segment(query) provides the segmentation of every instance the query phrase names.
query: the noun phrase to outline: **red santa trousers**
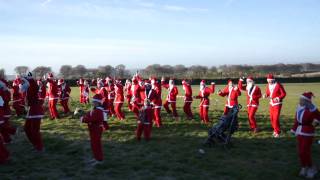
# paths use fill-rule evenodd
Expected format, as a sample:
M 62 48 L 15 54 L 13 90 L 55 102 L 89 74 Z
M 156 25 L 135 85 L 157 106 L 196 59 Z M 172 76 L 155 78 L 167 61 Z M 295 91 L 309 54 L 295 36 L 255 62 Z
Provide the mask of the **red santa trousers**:
M 300 160 L 301 166 L 304 167 L 312 167 L 311 150 L 312 145 L 313 141 L 313 137 L 311 136 L 304 136 L 298 135 L 297 138 L 298 149 L 298 153 Z
M 165 109 L 168 114 L 172 114 L 174 117 L 178 117 L 177 111 L 176 108 L 176 102 L 169 102 L 167 99 L 163 105 Z M 169 103 L 171 106 L 172 111 L 169 109 Z
M 23 115 L 25 110 L 23 104 L 21 102 L 23 101 L 19 100 L 14 100 L 12 105 L 13 109 L 15 109 L 17 116 L 19 116 Z
M 90 139 L 91 147 L 94 158 L 95 159 L 98 161 L 102 161 L 104 157 L 103 154 L 102 146 L 101 137 L 103 131 L 102 127 L 98 129 L 95 129 L 97 128 L 91 129 L 89 128 Z
M 136 136 L 138 140 L 141 140 L 142 132 L 144 135 L 144 139 L 148 141 L 148 139 L 149 141 L 151 137 L 152 123 L 146 124 L 144 124 L 140 122 L 139 121 L 138 126 L 136 132 Z
M 10 136 L 15 134 L 16 132 L 16 128 L 12 127 L 10 124 L 9 119 L 9 115 L 5 115 L 8 117 L 4 117 L 4 123 L 2 124 L 0 124 L 0 134 L 2 135 L 4 143 L 9 143 L 11 142 L 11 138 Z
M 156 126 L 157 127 L 161 127 L 162 126 L 161 113 L 161 107 L 154 107 L 154 121 L 156 122 L 154 122 Z
M 248 120 L 250 128 L 251 129 L 256 129 L 257 127 L 255 116 L 256 112 L 258 108 L 256 107 L 248 106 L 247 111 L 248 116 Z
M 206 124 L 209 122 L 208 111 L 209 111 L 209 107 L 208 105 L 202 106 L 204 105 L 200 105 L 199 108 L 199 112 L 200 118 L 202 121 L 203 122 Z
M 41 134 L 40 132 L 41 118 L 28 118 L 25 122 L 24 129 L 27 136 L 29 140 L 36 150 L 41 151 L 43 150 L 43 144 Z
M 193 114 L 191 108 L 191 106 L 192 102 L 184 102 L 184 104 L 183 108 L 184 112 L 187 116 L 189 118 L 193 119 Z
M 114 106 L 115 114 L 119 120 L 123 120 L 125 117 L 125 115 L 122 110 L 123 103 L 115 103 L 115 108 Z
M 128 106 L 128 110 L 131 111 L 132 111 L 132 107 L 131 100 L 132 96 L 126 96 L 126 98 Z
M 49 102 L 49 109 L 51 118 L 59 118 L 59 117 L 56 105 L 57 105 L 58 100 L 56 99 L 50 99 Z
M 281 111 L 282 105 L 271 106 L 270 104 L 269 108 L 270 112 L 270 118 L 271 124 L 273 128 L 275 133 L 279 134 L 281 133 L 280 124 L 280 119 L 279 121 Z
M 68 104 L 69 99 L 64 99 L 60 101 L 60 103 L 63 108 L 64 113 L 69 113 L 70 111 Z

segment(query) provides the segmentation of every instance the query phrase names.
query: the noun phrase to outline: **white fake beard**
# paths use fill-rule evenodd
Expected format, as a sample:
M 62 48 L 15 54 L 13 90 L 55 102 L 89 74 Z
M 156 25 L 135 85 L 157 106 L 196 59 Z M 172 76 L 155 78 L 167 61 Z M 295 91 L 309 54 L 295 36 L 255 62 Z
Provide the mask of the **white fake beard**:
M 200 91 L 203 91 L 205 88 L 205 86 L 200 86 Z
M 248 91 L 252 88 L 253 84 L 254 83 L 248 83 L 246 87 L 247 92 Z

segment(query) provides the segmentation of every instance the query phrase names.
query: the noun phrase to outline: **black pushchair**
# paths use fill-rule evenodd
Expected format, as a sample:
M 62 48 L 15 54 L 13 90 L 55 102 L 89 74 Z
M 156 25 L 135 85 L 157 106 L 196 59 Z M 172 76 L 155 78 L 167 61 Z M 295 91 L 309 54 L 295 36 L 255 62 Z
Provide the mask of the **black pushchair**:
M 225 146 L 229 145 L 231 138 L 232 134 L 236 131 L 238 130 L 238 112 L 243 107 L 239 104 L 238 106 L 234 106 L 228 113 L 227 115 L 224 115 L 219 118 L 219 120 L 217 124 L 213 125 L 213 127 L 209 129 L 208 133 L 208 137 L 204 143 L 205 146 L 211 147 L 217 142 L 223 143 Z

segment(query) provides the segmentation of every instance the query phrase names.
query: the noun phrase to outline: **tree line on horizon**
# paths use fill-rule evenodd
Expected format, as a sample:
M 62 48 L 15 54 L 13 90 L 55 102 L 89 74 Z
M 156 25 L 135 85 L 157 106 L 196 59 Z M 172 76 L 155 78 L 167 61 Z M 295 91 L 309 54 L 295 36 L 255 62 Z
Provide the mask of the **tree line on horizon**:
M 252 75 L 256 77 L 264 77 L 268 73 L 273 73 L 278 76 L 285 77 L 292 77 L 292 75 L 314 72 L 320 72 L 320 64 L 309 63 L 293 64 L 281 64 L 265 65 L 231 65 L 211 66 L 211 67 L 199 65 L 188 66 L 180 65 L 170 66 L 172 65 L 163 65 L 157 64 L 149 65 L 142 69 L 138 70 L 141 75 L 146 78 L 151 76 L 162 77 L 162 76 L 169 77 L 173 77 L 179 79 L 187 78 L 192 79 L 210 79 L 233 78 L 237 78 L 243 76 Z M 70 65 L 62 65 L 57 76 L 66 79 L 77 79 L 81 77 L 86 78 L 108 77 L 107 76 L 123 79 L 132 77 L 136 70 L 127 69 L 125 65 L 120 64 L 114 67 L 110 65 L 100 66 L 96 68 L 87 68 L 83 65 L 72 66 Z M 18 66 L 14 69 L 17 74 L 24 74 L 27 72 L 31 71 L 36 78 L 40 78 L 52 71 L 51 67 L 43 66 L 39 66 L 31 70 L 28 66 Z M 0 69 L 0 74 L 5 74 L 4 69 Z

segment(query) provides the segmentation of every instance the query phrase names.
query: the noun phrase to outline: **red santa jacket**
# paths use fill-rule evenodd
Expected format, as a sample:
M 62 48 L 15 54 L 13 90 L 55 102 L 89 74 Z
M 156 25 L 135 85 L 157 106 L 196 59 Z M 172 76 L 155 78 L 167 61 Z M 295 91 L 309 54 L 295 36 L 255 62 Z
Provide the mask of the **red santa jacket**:
M 131 103 L 136 103 L 141 104 L 141 95 L 140 97 L 141 93 L 139 93 L 143 90 L 142 89 L 138 83 L 133 83 L 131 87 L 132 98 L 131 99 Z
M 40 85 L 39 88 L 38 92 L 38 96 L 40 101 L 44 101 L 46 97 L 46 87 L 44 85 Z
M 286 95 L 286 92 L 283 87 L 280 83 L 276 82 L 277 83 L 271 84 L 273 85 L 267 84 L 266 92 L 266 96 L 270 98 L 270 105 L 273 106 L 279 105 L 283 103 L 282 102 Z
M 16 80 L 15 79 L 12 87 L 12 93 L 13 103 L 21 103 L 22 101 L 23 96 L 22 95 L 19 90 L 19 86 L 20 82 Z
M 254 107 L 258 107 L 259 105 L 259 100 L 262 96 L 261 90 L 258 85 L 253 85 L 249 90 L 248 87 L 243 85 L 243 80 L 239 80 L 238 84 L 238 88 L 242 90 L 246 91 L 247 97 L 247 106 Z
M 241 94 L 240 89 L 237 87 L 232 87 L 226 86 L 223 90 L 219 92 L 219 95 L 223 97 L 227 96 L 227 101 L 225 106 L 230 107 L 228 108 L 232 108 L 234 105 L 238 105 L 238 96 L 242 95 Z
M 154 107 L 155 108 L 161 108 L 162 106 L 162 96 L 161 85 L 159 83 L 155 83 L 153 87 L 150 96 L 149 94 L 149 99 L 150 99 L 152 104 Z
M 65 84 L 60 85 L 59 90 L 59 94 L 60 100 L 64 100 L 69 99 L 71 91 L 71 88 L 68 86 L 70 85 L 68 85 L 64 83 Z
M 210 102 L 209 98 L 210 94 L 215 92 L 215 84 L 211 84 L 211 87 L 206 87 L 202 90 L 200 90 L 198 96 L 196 96 L 197 99 L 201 99 L 200 105 L 198 106 L 209 107 L 210 103 Z
M 304 106 L 301 106 L 297 107 L 296 113 L 295 116 L 295 122 L 292 129 L 291 128 L 291 132 L 295 133 L 295 135 L 308 136 L 314 136 L 315 128 L 313 125 L 313 121 L 318 121 L 316 122 L 320 123 L 320 113 L 317 108 L 314 105 L 310 108 L 308 108 Z
M 132 95 L 131 88 L 131 83 L 126 83 L 125 86 L 124 90 L 126 93 L 126 97 L 131 99 Z
M 168 94 L 166 100 L 169 102 L 176 102 L 176 98 L 178 94 L 178 89 L 175 85 L 171 87 L 169 86 L 171 85 L 167 84 L 163 81 L 161 82 L 162 84 L 162 86 L 168 90 Z
M 92 87 L 91 89 L 90 87 L 91 92 L 93 92 L 95 94 L 99 94 L 101 95 L 103 99 L 102 100 L 102 105 L 104 109 L 105 112 L 109 112 L 109 106 L 108 93 L 105 87 L 96 88 Z
M 115 86 L 115 99 L 114 103 L 123 103 L 124 101 L 124 89 L 122 84 L 116 83 Z
M 184 102 L 191 102 L 193 101 L 192 94 L 192 88 L 190 84 L 184 83 L 182 86 L 183 89 L 185 93 L 184 98 Z
M 93 132 L 102 131 L 104 127 L 103 123 L 106 123 L 107 121 L 107 113 L 105 112 L 103 107 L 95 107 L 95 108 L 82 117 L 81 118 L 81 122 L 89 124 L 88 125 L 89 131 Z
M 114 102 L 115 98 L 115 89 L 114 84 L 109 84 L 111 85 L 108 85 L 105 87 L 108 93 L 108 98 L 110 102 Z
M 28 119 L 38 118 L 42 118 L 44 116 L 43 109 L 39 100 L 38 95 L 39 86 L 38 86 L 36 81 L 33 79 L 24 79 L 23 81 L 28 84 L 28 86 L 26 94 L 26 98 L 28 106 L 30 107 L 26 117 Z
M 0 90 L 0 126 L 5 122 L 4 117 L 4 92 L 1 88 Z
M 47 95 L 50 101 L 51 100 L 55 100 L 59 98 L 58 91 L 58 87 L 57 83 L 53 80 L 51 79 L 46 80 L 48 81 L 47 86 L 48 86 Z

